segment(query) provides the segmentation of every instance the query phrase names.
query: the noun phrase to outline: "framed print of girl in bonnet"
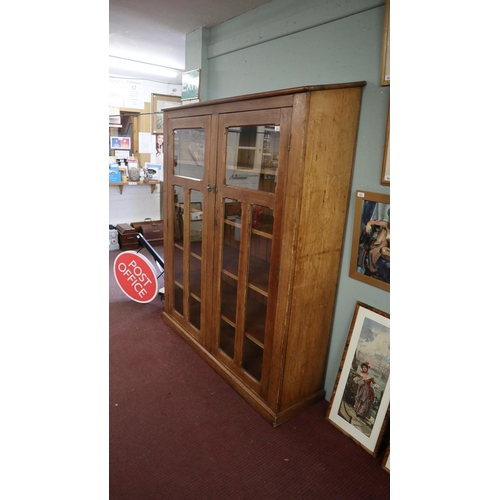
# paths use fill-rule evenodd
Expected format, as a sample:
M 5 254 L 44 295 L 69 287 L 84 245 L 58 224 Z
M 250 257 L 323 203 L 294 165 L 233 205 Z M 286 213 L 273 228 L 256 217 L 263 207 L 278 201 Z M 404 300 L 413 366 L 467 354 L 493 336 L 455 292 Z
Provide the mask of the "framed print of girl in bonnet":
M 327 420 L 355 441 L 375 457 L 387 424 L 390 398 L 390 320 L 388 314 L 365 304 L 357 302 L 341 364 L 327 412 Z

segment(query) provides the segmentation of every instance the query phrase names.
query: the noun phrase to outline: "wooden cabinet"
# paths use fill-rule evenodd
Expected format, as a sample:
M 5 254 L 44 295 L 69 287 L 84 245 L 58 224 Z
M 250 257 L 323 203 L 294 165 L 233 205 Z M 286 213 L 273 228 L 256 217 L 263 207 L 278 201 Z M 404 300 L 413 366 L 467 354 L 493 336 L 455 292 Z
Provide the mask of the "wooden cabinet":
M 365 81 L 345 84 L 304 87 L 197 103 L 164 110 L 164 126 L 166 145 L 164 190 L 165 292 L 164 321 L 175 330 L 236 390 L 264 417 L 274 425 L 278 425 L 325 396 L 323 388 L 325 366 L 330 337 L 349 196 L 362 93 Z

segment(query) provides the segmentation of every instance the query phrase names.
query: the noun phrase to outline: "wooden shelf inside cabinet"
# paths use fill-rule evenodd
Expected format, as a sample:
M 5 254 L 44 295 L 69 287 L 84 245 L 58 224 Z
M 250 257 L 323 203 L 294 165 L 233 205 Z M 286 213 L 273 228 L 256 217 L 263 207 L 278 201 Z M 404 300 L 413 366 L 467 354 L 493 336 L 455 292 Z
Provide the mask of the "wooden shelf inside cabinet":
M 157 185 L 161 184 L 161 181 L 151 181 L 147 182 L 110 182 L 109 185 L 112 186 L 118 186 L 121 194 L 123 193 L 123 186 L 147 185 L 151 186 L 151 192 L 152 194 L 155 190 Z

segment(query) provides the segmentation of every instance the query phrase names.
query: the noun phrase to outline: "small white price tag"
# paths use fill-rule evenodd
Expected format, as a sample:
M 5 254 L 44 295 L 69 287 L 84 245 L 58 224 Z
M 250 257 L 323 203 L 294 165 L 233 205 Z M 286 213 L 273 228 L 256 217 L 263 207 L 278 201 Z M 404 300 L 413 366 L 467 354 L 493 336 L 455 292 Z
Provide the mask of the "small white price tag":
M 359 192 L 358 191 L 357 196 L 363 198 L 365 197 L 365 193 L 363 192 Z
M 135 182 L 129 182 L 128 185 L 136 185 L 139 183 Z

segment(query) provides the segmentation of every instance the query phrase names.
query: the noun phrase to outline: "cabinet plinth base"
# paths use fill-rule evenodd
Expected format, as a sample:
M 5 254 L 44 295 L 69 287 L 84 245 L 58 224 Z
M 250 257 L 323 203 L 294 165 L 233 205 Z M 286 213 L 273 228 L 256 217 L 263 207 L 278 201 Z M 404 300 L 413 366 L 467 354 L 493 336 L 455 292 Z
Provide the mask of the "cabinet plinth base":
M 273 411 L 257 394 L 252 391 L 226 367 L 211 354 L 207 351 L 188 333 L 183 328 L 183 327 L 164 311 L 161 316 L 164 322 L 184 339 L 206 363 L 210 366 L 234 389 L 264 418 L 275 427 L 289 420 L 309 407 L 325 398 L 325 391 L 321 390 L 300 401 L 294 405 L 286 409 L 279 412 Z

